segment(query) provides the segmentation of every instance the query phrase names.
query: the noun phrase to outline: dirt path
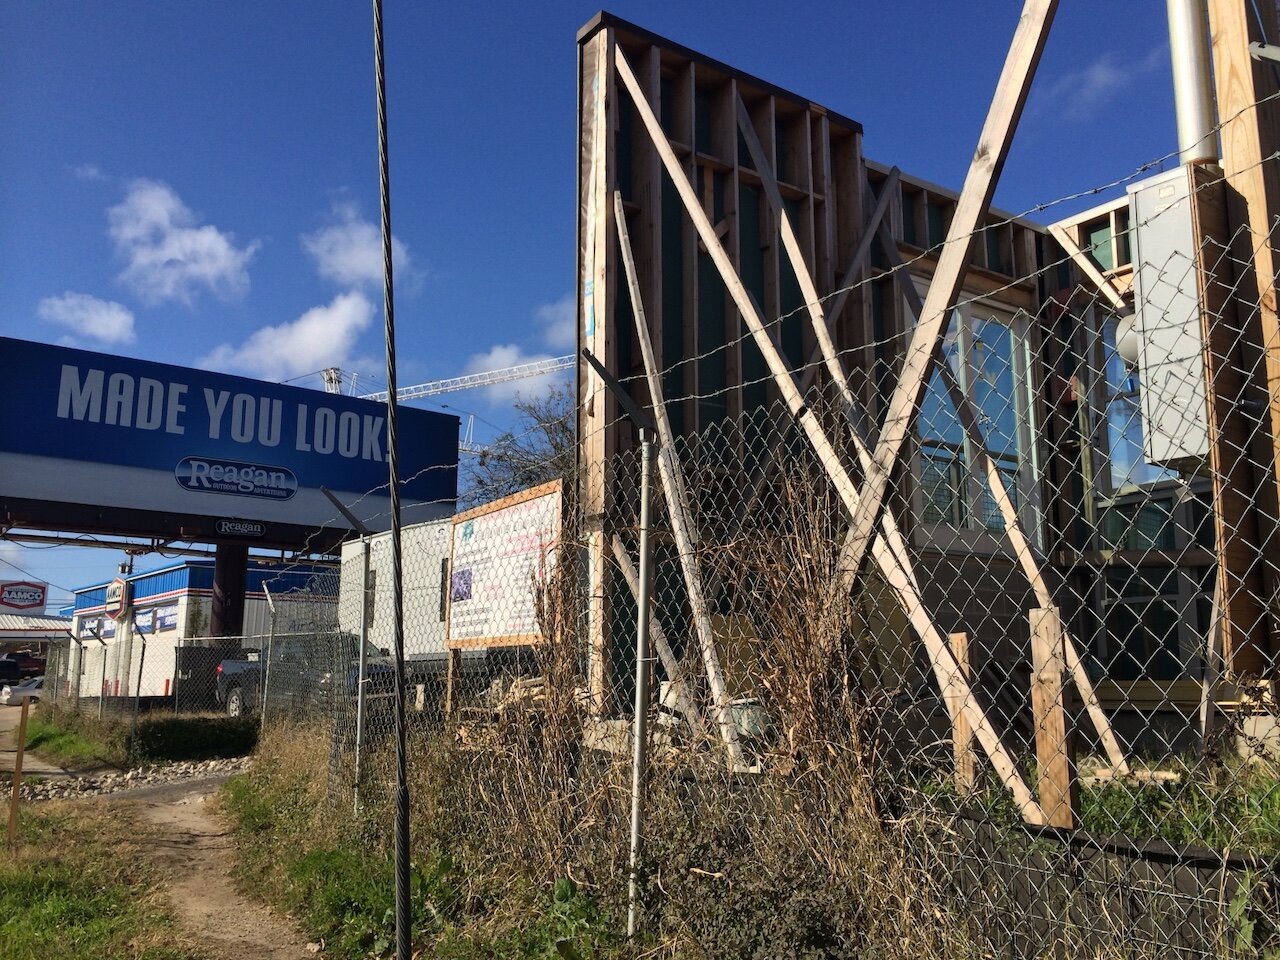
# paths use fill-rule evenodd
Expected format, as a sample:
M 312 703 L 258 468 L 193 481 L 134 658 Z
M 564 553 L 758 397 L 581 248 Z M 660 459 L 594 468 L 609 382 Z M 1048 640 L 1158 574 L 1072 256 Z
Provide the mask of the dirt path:
M 221 782 L 220 778 L 150 788 L 119 796 L 118 800 L 154 829 L 156 837 L 149 844 L 157 865 L 168 878 L 167 892 L 179 923 L 214 960 L 299 960 L 316 956 L 292 922 L 239 895 L 229 874 L 233 861 L 232 840 L 224 823 L 211 808 L 212 798 Z

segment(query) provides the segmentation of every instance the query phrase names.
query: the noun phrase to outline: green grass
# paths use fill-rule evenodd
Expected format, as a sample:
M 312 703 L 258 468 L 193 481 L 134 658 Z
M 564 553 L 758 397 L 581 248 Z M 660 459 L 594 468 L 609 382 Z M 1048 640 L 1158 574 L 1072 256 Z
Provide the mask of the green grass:
M 139 835 L 120 812 L 62 805 L 23 811 L 20 832 L 22 845 L 17 854 L 0 860 L 0 955 L 8 960 L 104 960 L 127 957 L 136 960 L 196 960 L 202 955 L 184 946 L 162 901 L 158 883 L 138 851 Z
M 119 746 L 66 728 L 41 717 L 33 717 L 27 722 L 26 749 L 45 759 L 71 769 L 86 769 L 102 765 L 123 766 L 127 758 Z
M 131 764 L 233 757 L 249 754 L 256 743 L 259 729 L 257 721 L 251 718 L 232 718 L 219 715 L 180 715 L 156 713 L 140 715 L 135 729 L 127 719 L 98 720 L 95 715 L 56 710 L 42 704 L 28 722 L 26 747 L 45 759 L 76 769 L 103 766 L 127 767 Z
M 294 744 L 284 737 L 273 737 L 249 774 L 233 777 L 221 788 L 220 805 L 233 824 L 237 845 L 238 876 L 244 890 L 295 916 L 311 940 L 324 940 L 326 956 L 342 960 L 388 957 L 394 953 L 394 873 L 385 833 L 372 820 L 382 812 L 369 812 L 368 819 L 352 818 L 346 809 L 339 815 L 324 803 L 325 771 L 315 758 L 323 743 L 300 736 Z M 457 960 L 538 960 L 576 955 L 584 960 L 618 955 L 593 902 L 565 878 L 548 891 L 521 889 L 498 904 L 476 894 L 477 884 L 463 874 L 446 852 L 415 849 L 411 865 L 414 944 L 420 955 Z M 569 954 L 556 949 L 561 942 L 571 945 Z M 495 910 L 504 915 L 495 923 Z

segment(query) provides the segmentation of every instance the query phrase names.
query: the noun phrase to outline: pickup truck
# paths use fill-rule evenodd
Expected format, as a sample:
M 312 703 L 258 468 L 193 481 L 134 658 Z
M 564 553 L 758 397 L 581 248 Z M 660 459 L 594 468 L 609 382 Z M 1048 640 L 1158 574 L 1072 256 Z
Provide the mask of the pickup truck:
M 270 651 L 268 712 L 282 710 L 290 713 L 321 712 L 333 709 L 328 699 L 335 694 L 334 677 L 339 676 L 336 692 L 354 699 L 358 685 L 358 637 L 345 635 L 349 652 L 346 658 L 335 658 L 328 648 L 328 641 L 311 637 L 289 636 L 277 638 Z M 216 669 L 215 701 L 231 717 L 260 711 L 263 676 L 263 652 L 246 648 L 239 657 L 224 659 Z M 459 653 L 455 678 L 457 693 L 464 700 L 484 689 L 495 676 L 529 666 L 530 655 L 525 647 L 502 650 L 464 650 Z M 442 705 L 448 666 L 448 653 L 442 651 L 408 656 L 406 663 L 406 697 L 411 709 L 433 712 Z M 370 645 L 366 650 L 366 707 L 373 711 L 389 708 L 394 695 L 394 661 L 385 652 Z
M 261 708 L 264 678 L 269 685 L 268 710 L 278 709 L 293 714 L 325 709 L 328 698 L 336 692 L 354 698 L 358 685 L 358 638 L 348 636 L 349 655 L 335 658 L 327 642 L 310 637 L 286 636 L 277 639 L 265 653 L 269 661 L 264 661 L 264 650 L 245 649 L 235 658 L 224 659 L 216 668 L 215 701 L 231 717 L 257 712 Z M 393 692 L 394 666 L 382 651 L 369 646 L 366 651 L 366 702 L 389 699 Z

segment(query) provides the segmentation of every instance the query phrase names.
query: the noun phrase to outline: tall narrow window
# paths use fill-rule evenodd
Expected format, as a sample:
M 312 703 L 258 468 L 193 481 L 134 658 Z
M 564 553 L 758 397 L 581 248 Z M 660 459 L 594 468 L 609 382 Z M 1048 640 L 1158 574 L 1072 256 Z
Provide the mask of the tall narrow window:
M 1030 536 L 1038 537 L 1038 521 L 1034 511 L 1036 466 L 1034 455 L 1035 424 L 1029 383 L 1025 317 L 966 303 L 954 312 L 942 355 L 954 375 L 954 384 L 975 412 L 984 452 L 1001 476 L 1003 485 Z M 977 438 L 966 435 L 956 409 L 953 394 L 940 372 L 935 372 L 929 383 L 918 421 L 921 520 L 927 524 L 947 524 L 960 530 L 1002 532 L 1006 522 L 985 471 L 979 471 Z

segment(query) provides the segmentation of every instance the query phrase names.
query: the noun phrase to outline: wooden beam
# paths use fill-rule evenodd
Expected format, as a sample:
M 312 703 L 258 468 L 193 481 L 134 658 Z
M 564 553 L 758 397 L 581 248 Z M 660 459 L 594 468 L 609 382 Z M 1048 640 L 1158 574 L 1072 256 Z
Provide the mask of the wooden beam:
M 1065 668 L 1062 622 L 1056 606 L 1030 610 L 1032 660 L 1033 668 L 1031 694 L 1035 736 L 1040 806 L 1050 826 L 1074 828 L 1077 818 L 1075 780 L 1067 726 L 1067 691 L 1063 681 Z
M 976 785 L 977 777 L 977 758 L 972 729 L 962 710 L 955 704 L 949 704 L 953 719 L 952 736 L 955 786 L 961 796 L 970 794 Z M 949 635 L 950 647 L 966 681 L 971 683 L 973 678 L 969 656 L 969 638 L 966 632 L 957 632 Z
M 1262 356 L 1246 356 L 1243 369 L 1260 412 L 1261 428 L 1254 430 L 1256 441 L 1250 451 L 1261 481 L 1257 486 L 1260 503 L 1255 511 L 1260 527 L 1260 543 L 1268 544 L 1273 558 L 1280 533 L 1280 315 L 1277 311 L 1277 272 L 1280 267 L 1280 243 L 1275 224 L 1280 208 L 1280 105 L 1274 96 L 1277 89 L 1274 63 L 1250 59 L 1250 41 L 1276 42 L 1278 14 L 1275 3 L 1246 0 L 1208 0 L 1214 78 L 1222 149 L 1221 163 L 1227 186 L 1232 247 L 1237 268 L 1236 306 L 1239 329 L 1250 333 L 1250 343 Z M 1246 674 L 1274 670 L 1278 628 L 1272 621 L 1270 649 L 1252 644 L 1238 648 L 1229 623 L 1223 637 L 1227 671 Z M 1277 610 L 1277 575 L 1272 558 L 1270 567 L 1264 562 L 1268 593 L 1261 601 Z M 1238 458 L 1244 451 L 1230 451 Z
M 788 368 L 768 334 L 764 321 L 724 250 L 660 124 L 647 102 L 623 51 L 616 50 L 615 67 L 679 195 L 691 221 L 716 266 L 727 289 L 748 326 L 791 416 L 800 424 L 849 512 L 856 515 L 860 504 L 858 490 L 843 467 L 839 455 L 800 394 Z M 884 570 L 887 582 L 900 598 L 910 623 L 922 639 L 944 696 L 955 696 L 973 724 L 977 738 L 1026 818 L 1036 823 L 1043 817 L 1016 765 L 960 673 L 946 643 L 921 604 L 910 602 L 910 581 L 879 537 L 872 539 L 872 555 Z
M 1270 616 L 1253 625 L 1254 612 L 1239 607 L 1250 602 L 1249 590 L 1231 584 L 1223 571 L 1223 657 L 1228 676 L 1275 675 L 1275 656 L 1280 647 L 1280 627 L 1275 620 L 1280 606 L 1280 574 L 1272 559 L 1280 534 L 1280 317 L 1277 313 L 1277 272 L 1280 262 L 1275 222 L 1280 210 L 1280 106 L 1274 96 L 1277 89 L 1274 63 L 1250 59 L 1250 41 L 1274 42 L 1277 35 L 1276 4 L 1246 0 L 1210 0 L 1207 4 L 1222 154 L 1221 165 L 1226 184 L 1228 234 L 1234 267 L 1234 325 L 1221 316 L 1214 317 L 1211 327 L 1236 327 L 1235 355 L 1220 356 L 1217 369 L 1205 372 L 1211 434 L 1211 460 L 1218 454 L 1232 471 L 1220 477 L 1214 464 L 1217 548 L 1228 557 L 1238 553 L 1250 535 L 1240 529 L 1251 519 L 1256 528 L 1257 601 L 1263 615 L 1269 606 Z M 1232 403 L 1250 409 L 1247 450 L 1231 442 Z M 1234 514 L 1229 499 L 1233 487 L 1248 495 L 1250 517 Z M 1229 474 L 1239 473 L 1246 462 L 1253 476 L 1242 489 Z M 1233 367 L 1243 382 L 1236 397 L 1229 393 Z M 1206 360 L 1219 351 L 1206 343 Z M 1222 426 L 1224 444 L 1212 432 Z
M 672 685 L 677 708 L 687 719 L 695 740 L 701 742 L 707 739 L 706 729 L 699 711 L 689 693 L 678 662 L 674 655 L 660 621 L 656 615 L 651 615 L 649 632 L 650 640 L 658 654 Z M 639 593 L 639 580 L 637 570 L 620 538 L 615 536 L 611 537 L 613 554 L 629 590 L 638 603 Z
M 860 507 L 852 519 L 853 541 L 849 559 L 860 571 L 876 529 L 891 475 L 914 423 L 927 388 L 929 376 L 950 319 L 950 311 L 961 289 L 973 236 L 984 221 L 1057 7 L 1057 0 L 1027 0 L 1012 42 L 939 259 L 920 319 L 906 353 L 900 377 L 891 397 L 875 451 L 876 470 L 868 475 Z
M 658 462 L 659 474 L 688 596 L 720 734 L 732 765 L 735 769 L 742 765 L 743 759 L 723 672 L 715 645 L 710 613 L 696 559 L 694 528 L 681 469 L 675 455 L 675 441 L 664 404 L 660 373 L 657 368 L 646 319 L 620 191 L 615 193 L 613 200 L 619 246 L 624 265 L 635 323 L 659 438 Z
M 1119 290 L 1081 249 L 1066 229 L 1056 224 L 1048 226 L 1049 231 L 1078 269 L 1087 277 L 1104 297 L 1111 302 L 1116 311 L 1123 313 L 1128 312 L 1130 308 Z
M 589 152 L 580 165 L 578 190 L 586 212 L 579 230 L 579 342 L 608 365 L 616 361 L 611 325 L 605 321 L 610 312 L 608 259 L 610 218 L 608 204 L 613 165 L 613 119 L 616 113 L 611 57 L 615 47 L 613 30 L 603 30 L 582 48 L 581 102 L 592 123 Z M 588 523 L 587 537 L 588 599 L 587 683 L 591 710 L 597 715 L 604 711 L 609 697 L 611 675 L 609 626 L 608 547 L 603 521 L 610 483 L 609 466 L 613 453 L 610 426 L 615 417 L 613 400 L 598 375 L 583 362 L 580 366 L 579 441 L 581 510 Z
M 1054 607 L 1053 597 L 1034 547 L 1023 529 L 1021 519 L 996 464 L 987 454 L 985 439 L 973 401 L 965 392 L 948 363 L 940 363 L 937 369 L 974 454 L 973 469 L 986 476 L 989 488 L 1004 521 L 1006 537 L 1041 607 Z M 1088 714 L 1116 774 L 1122 776 L 1131 772 L 1126 755 L 1115 734 L 1098 699 L 1086 665 L 1071 637 L 1065 636 L 1064 655 Z M 911 276 L 906 273 L 897 243 L 883 223 L 877 232 L 891 270 L 902 276 L 899 285 L 909 308 L 918 319 L 924 308 Z M 846 555 L 842 562 L 851 564 L 852 560 Z

